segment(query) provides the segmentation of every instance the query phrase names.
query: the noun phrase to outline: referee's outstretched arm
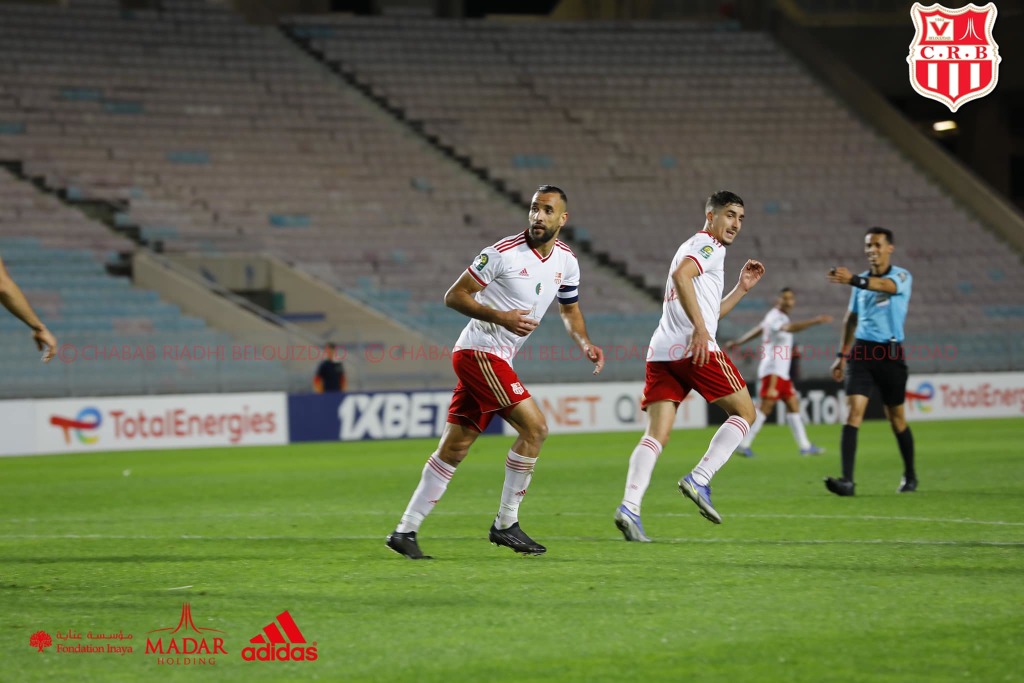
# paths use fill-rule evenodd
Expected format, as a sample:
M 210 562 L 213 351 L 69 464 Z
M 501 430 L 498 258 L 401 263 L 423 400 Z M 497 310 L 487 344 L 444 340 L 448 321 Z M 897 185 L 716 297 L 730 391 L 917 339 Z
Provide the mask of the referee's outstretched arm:
M 863 289 L 892 294 L 896 294 L 898 290 L 895 281 L 888 277 L 861 276 L 852 274 L 846 267 L 838 267 L 831 270 L 827 277 L 829 282 L 854 286 Z

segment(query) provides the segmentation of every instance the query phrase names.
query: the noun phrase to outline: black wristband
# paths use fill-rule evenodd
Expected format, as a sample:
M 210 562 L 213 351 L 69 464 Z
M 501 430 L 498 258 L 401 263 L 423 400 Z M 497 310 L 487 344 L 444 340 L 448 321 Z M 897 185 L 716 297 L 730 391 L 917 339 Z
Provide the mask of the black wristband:
M 847 354 L 842 353 L 844 352 L 837 352 L 836 357 L 842 359 L 847 360 L 851 357 Z
M 851 276 L 851 280 L 849 284 L 853 287 L 855 287 L 863 289 L 867 289 L 869 281 L 867 277 L 856 275 Z

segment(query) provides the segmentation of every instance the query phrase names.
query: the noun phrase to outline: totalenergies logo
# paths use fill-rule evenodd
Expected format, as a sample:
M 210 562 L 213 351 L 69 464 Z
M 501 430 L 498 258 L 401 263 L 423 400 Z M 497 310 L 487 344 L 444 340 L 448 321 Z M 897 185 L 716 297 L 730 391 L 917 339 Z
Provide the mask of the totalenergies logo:
M 50 417 L 50 424 L 63 429 L 65 443 L 70 445 L 72 432 L 79 443 L 86 444 L 95 444 L 99 439 L 99 435 L 89 435 L 88 432 L 94 432 L 102 425 L 102 415 L 96 407 L 86 407 L 80 411 L 74 419 L 55 415 Z
M 905 394 L 907 400 L 911 402 L 912 407 L 922 413 L 927 413 L 931 412 L 933 408 L 931 402 L 935 392 L 933 385 L 929 382 L 922 382 L 915 391 L 907 390 Z

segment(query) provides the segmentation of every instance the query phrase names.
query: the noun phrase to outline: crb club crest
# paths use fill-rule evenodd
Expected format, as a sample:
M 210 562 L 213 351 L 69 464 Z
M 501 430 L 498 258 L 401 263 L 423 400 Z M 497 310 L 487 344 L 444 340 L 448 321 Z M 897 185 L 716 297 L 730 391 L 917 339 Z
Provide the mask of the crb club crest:
M 995 88 L 998 78 L 998 68 L 1001 58 L 991 32 L 998 12 L 993 2 L 981 7 L 971 4 L 953 10 L 936 4 L 926 6 L 916 2 L 910 10 L 916 30 L 908 58 L 910 82 L 914 89 L 923 96 L 943 103 L 953 112 L 967 102 L 985 96 Z

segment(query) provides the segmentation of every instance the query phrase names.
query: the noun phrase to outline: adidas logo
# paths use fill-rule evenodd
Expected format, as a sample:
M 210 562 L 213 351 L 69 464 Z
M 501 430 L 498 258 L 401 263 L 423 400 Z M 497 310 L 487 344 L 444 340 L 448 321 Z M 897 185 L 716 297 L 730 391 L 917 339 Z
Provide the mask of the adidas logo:
M 276 616 L 276 621 L 267 625 L 260 634 L 251 639 L 250 643 L 262 646 L 258 647 L 249 646 L 242 650 L 242 656 L 245 661 L 314 661 L 318 659 L 316 641 L 309 647 L 299 647 L 307 642 L 305 638 L 287 610 Z
M 525 277 L 529 277 L 528 269 L 524 268 L 519 272 L 519 276 Z

